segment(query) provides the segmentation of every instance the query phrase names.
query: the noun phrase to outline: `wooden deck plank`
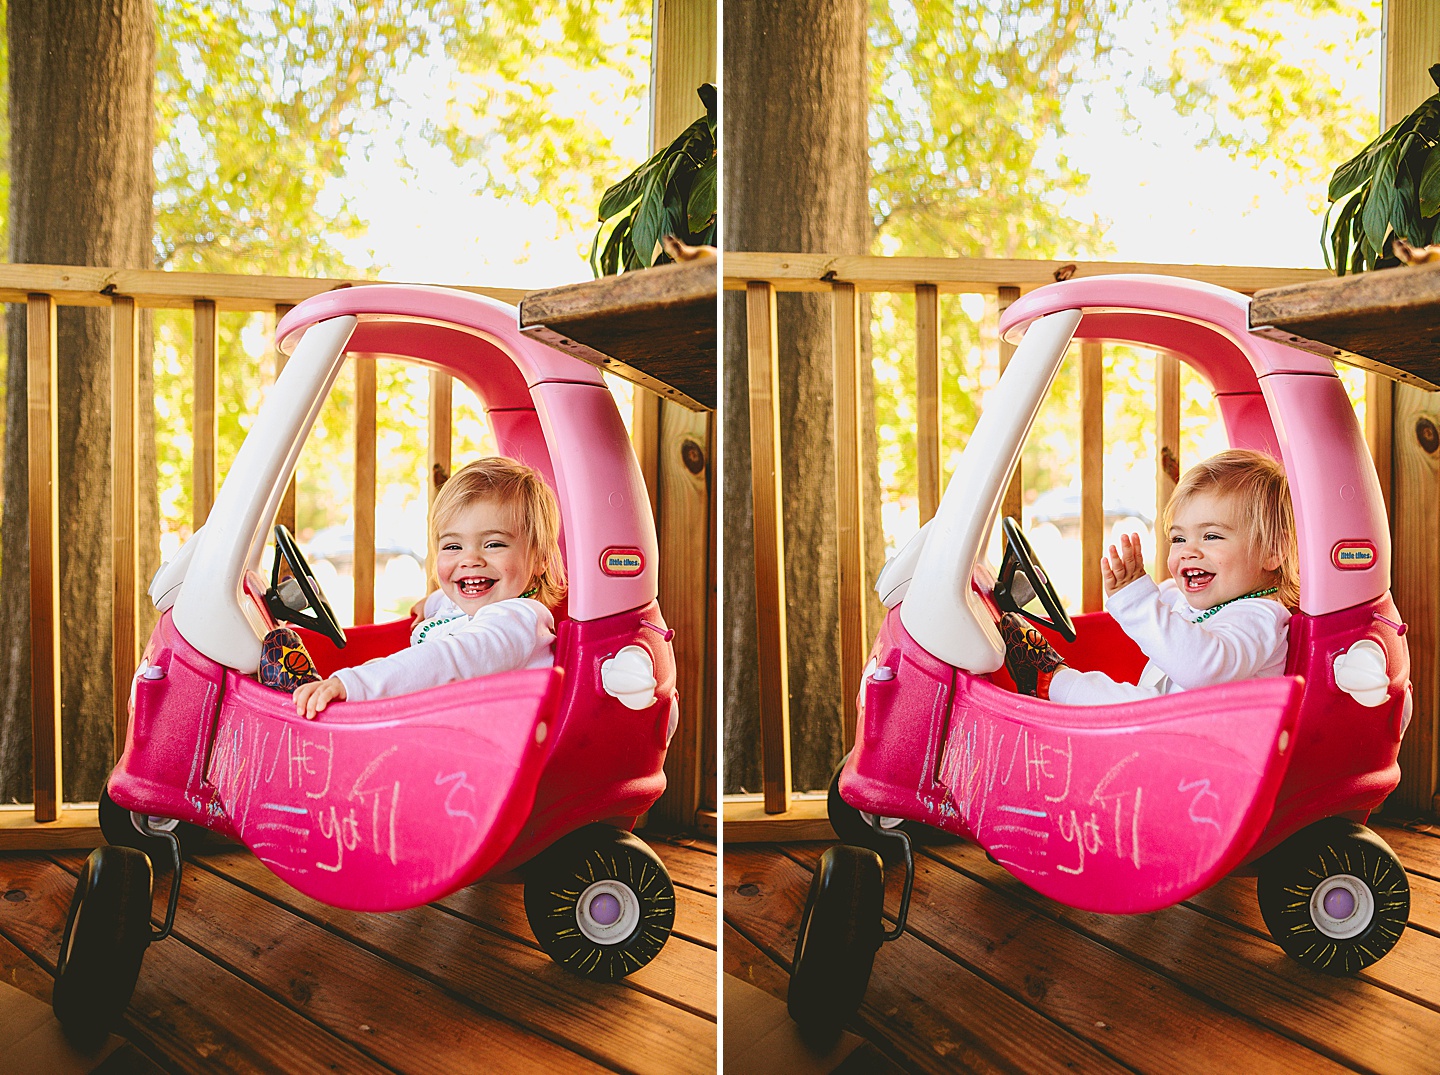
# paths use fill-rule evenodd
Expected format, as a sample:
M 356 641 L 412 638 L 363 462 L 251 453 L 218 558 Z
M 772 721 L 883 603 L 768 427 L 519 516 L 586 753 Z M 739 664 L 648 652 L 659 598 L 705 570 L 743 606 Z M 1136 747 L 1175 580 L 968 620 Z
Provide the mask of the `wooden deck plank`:
M 1086 913 L 1040 897 L 993 863 L 974 845 L 957 843 L 928 849 L 927 853 L 960 869 L 1005 898 L 1024 903 L 1144 965 L 1162 973 L 1184 987 L 1307 1045 L 1318 1053 L 1361 1070 L 1382 1073 L 1412 1073 L 1433 1068 L 1435 1039 L 1440 1038 L 1440 1015 L 1362 979 L 1335 978 L 1298 967 L 1272 943 L 1183 905 L 1151 914 L 1120 916 Z
M 173 938 L 150 947 L 121 1032 L 169 1072 L 259 1075 L 282 1071 L 305 1075 L 337 1072 L 382 1075 L 389 1070 Z M 24 899 L 0 901 L 0 932 L 45 971 L 52 972 L 76 879 L 59 865 L 31 855 L 9 855 L 0 862 L 7 890 L 24 892 Z
M 718 859 L 711 844 L 708 852 L 695 843 L 650 838 L 646 833 L 645 838 L 664 863 L 673 883 L 713 896 L 717 894 L 719 875 Z
M 983 885 L 935 859 L 922 856 L 916 860 L 916 878 L 906 929 L 1123 1063 L 1139 1070 L 1192 1070 L 1200 1057 L 1210 1070 L 1251 1070 L 1308 1075 L 1347 1070 L 1290 1040 L 1184 990 L 1160 974 L 1134 964 L 1095 941 L 1070 930 L 1027 907 L 999 898 Z M 803 845 L 785 849 L 812 871 L 823 846 Z M 886 906 L 897 905 L 901 870 L 886 872 L 894 892 Z
M 308 925 L 317 924 L 360 947 L 366 956 L 405 968 L 531 1031 L 617 1070 L 655 1073 L 714 1070 L 715 1023 L 640 991 L 584 980 L 558 967 L 548 957 L 513 940 L 470 927 L 465 921 L 432 906 L 385 914 L 363 914 L 336 909 L 299 894 L 245 854 L 215 857 L 203 865 L 224 861 L 226 869 L 245 876 L 244 901 L 232 896 L 224 917 L 231 922 L 249 922 L 250 902 L 263 907 L 278 905 Z M 208 869 L 190 872 L 216 879 L 215 889 L 240 892 Z M 254 867 L 241 867 L 247 857 Z
M 856 1020 L 867 1037 L 880 1043 L 902 1063 L 918 1071 L 953 1072 L 1126 1071 L 1124 1067 L 962 966 L 958 966 L 908 932 L 887 946 L 880 959 L 904 973 L 876 975 Z M 787 970 L 809 881 L 808 871 L 792 860 L 763 847 L 747 846 L 725 850 L 724 920 Z

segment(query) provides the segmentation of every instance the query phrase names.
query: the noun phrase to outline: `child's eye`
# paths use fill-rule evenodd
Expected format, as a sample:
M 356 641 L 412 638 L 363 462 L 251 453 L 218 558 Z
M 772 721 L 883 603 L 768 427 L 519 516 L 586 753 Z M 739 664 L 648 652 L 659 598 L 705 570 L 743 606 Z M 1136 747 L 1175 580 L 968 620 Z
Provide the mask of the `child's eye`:
M 1172 544 L 1180 544 L 1184 543 L 1184 538 L 1179 535 L 1172 535 L 1170 540 Z
M 458 551 L 460 548 L 459 543 L 447 543 L 441 547 L 441 551 Z
M 1211 532 L 1205 535 L 1205 540 L 1223 540 L 1223 535 Z
M 494 549 L 507 547 L 505 543 L 499 540 L 495 540 L 486 543 L 484 547 L 487 549 Z

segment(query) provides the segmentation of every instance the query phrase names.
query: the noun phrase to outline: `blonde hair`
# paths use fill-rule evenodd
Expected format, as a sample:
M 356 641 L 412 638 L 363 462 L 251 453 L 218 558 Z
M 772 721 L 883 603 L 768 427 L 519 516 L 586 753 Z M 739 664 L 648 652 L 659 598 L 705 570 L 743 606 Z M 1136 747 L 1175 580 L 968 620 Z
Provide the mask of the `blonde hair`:
M 1193 466 L 1184 473 L 1162 515 L 1161 534 L 1168 534 L 1177 509 L 1195 495 L 1211 492 L 1233 499 L 1241 505 L 1241 514 L 1251 542 L 1263 560 L 1278 558 L 1280 567 L 1275 571 L 1278 600 L 1290 610 L 1298 606 L 1299 586 L 1297 538 L 1287 478 L 1281 464 L 1268 454 L 1246 449 L 1233 449 L 1220 453 Z
M 555 495 L 537 470 L 508 457 L 492 456 L 472 462 L 454 473 L 440 488 L 431 509 L 429 533 L 431 564 L 436 562 L 440 530 L 461 510 L 476 502 L 488 500 L 511 506 L 517 515 L 520 534 L 531 555 L 537 572 L 531 583 L 536 592 L 531 596 L 551 609 L 565 597 L 567 580 L 559 545 L 560 513 Z

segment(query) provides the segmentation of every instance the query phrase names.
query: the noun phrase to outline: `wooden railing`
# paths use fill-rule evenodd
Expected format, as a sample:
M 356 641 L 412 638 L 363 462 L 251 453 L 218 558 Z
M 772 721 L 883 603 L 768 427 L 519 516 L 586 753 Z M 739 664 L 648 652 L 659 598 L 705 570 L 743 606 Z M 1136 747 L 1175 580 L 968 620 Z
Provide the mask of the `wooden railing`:
M 28 363 L 29 527 L 31 553 L 31 647 L 34 805 L 0 808 L 0 850 L 92 845 L 97 839 L 95 804 L 64 804 L 60 740 L 60 667 L 57 473 L 56 310 L 59 305 L 110 307 L 111 317 L 114 610 L 112 667 L 114 679 L 113 738 L 116 755 L 124 747 L 127 724 L 127 689 L 143 648 L 139 615 L 149 580 L 139 577 L 138 490 L 157 476 L 139 473 L 139 369 L 140 311 L 149 308 L 192 309 L 194 386 L 192 484 L 195 528 L 204 523 L 217 489 L 218 316 L 221 311 L 273 312 L 277 321 L 297 303 L 315 294 L 368 281 L 203 274 L 36 265 L 0 265 L 0 301 L 27 305 L 28 353 L 11 359 Z M 372 622 L 374 613 L 376 468 L 376 375 L 374 358 L 356 359 L 354 580 L 356 624 Z M 427 476 L 437 464 L 449 471 L 451 434 L 451 377 L 434 371 L 430 376 Z M 295 488 L 292 478 L 276 519 L 295 529 Z M 525 293 L 515 288 L 464 288 L 508 303 L 518 303 Z M 285 360 L 277 354 L 277 376 Z
M 1320 270 L 1216 266 L 851 256 L 728 252 L 723 255 L 724 289 L 746 291 L 752 498 L 754 517 L 759 699 L 763 801 L 737 798 L 724 803 L 725 840 L 829 838 L 823 799 L 794 797 L 790 772 L 783 543 L 784 521 L 779 438 L 776 293 L 780 291 L 829 291 L 832 300 L 839 590 L 842 683 L 858 687 L 875 626 L 866 622 L 866 574 L 864 560 L 864 483 L 860 431 L 859 294 L 866 292 L 913 293 L 915 301 L 918 502 L 922 524 L 934 514 L 940 498 L 942 448 L 940 436 L 941 334 L 939 294 L 972 293 L 996 296 L 1001 312 L 1025 291 L 1067 277 L 1121 273 L 1155 273 L 1205 281 L 1246 293 L 1329 276 Z M 1080 345 L 1082 607 L 1087 612 L 1101 607 L 1100 556 L 1103 539 L 1102 456 L 1103 345 L 1093 342 Z M 1159 355 L 1156 380 L 1156 504 L 1165 504 L 1173 488 L 1174 460 L 1179 461 L 1179 361 L 1172 356 Z M 1003 513 L 1021 516 L 1021 486 L 1017 472 L 1005 493 Z M 844 749 L 854 744 L 855 713 L 848 703 L 842 716 Z M 1001 342 L 999 358 L 1002 370 L 1014 348 Z M 727 334 L 740 332 L 739 326 L 726 325 Z

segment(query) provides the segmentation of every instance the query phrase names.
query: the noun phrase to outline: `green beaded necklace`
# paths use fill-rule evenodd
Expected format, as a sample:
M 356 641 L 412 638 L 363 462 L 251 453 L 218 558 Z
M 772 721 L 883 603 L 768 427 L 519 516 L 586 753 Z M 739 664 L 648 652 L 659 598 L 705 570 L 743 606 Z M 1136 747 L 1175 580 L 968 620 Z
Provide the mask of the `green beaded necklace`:
M 1242 599 L 1263 597 L 1278 593 L 1278 586 L 1247 593 L 1220 603 L 1207 610 L 1191 623 L 1199 624 L 1228 605 Z

